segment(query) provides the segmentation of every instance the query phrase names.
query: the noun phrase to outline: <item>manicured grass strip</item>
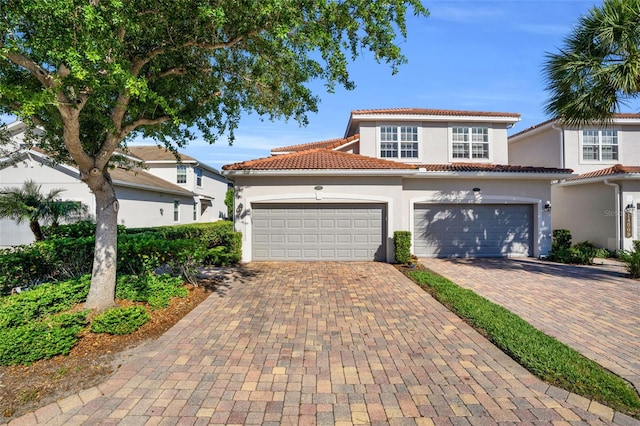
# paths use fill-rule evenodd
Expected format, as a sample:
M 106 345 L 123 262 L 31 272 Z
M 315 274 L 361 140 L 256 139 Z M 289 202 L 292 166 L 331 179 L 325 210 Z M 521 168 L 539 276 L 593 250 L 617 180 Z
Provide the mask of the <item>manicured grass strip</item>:
M 502 350 L 535 375 L 548 383 L 571 392 L 597 401 L 625 414 L 640 418 L 640 398 L 633 388 L 625 381 L 557 340 L 539 331 L 516 315 L 469 290 L 460 287 L 443 277 L 430 271 L 421 270 L 408 272 L 409 277 L 429 292 L 438 300 L 471 325 L 477 329 Z

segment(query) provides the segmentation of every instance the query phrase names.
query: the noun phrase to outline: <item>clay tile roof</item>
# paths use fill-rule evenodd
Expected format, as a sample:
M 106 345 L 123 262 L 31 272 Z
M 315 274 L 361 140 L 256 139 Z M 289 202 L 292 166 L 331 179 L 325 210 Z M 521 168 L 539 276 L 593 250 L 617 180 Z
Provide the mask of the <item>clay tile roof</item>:
M 329 149 L 333 149 L 351 142 L 360 138 L 358 134 L 345 138 L 339 138 L 295 145 L 276 148 L 271 150 L 272 153 L 281 152 L 297 152 L 312 149 L 320 148 Z
M 608 176 L 628 174 L 640 174 L 640 166 L 624 166 L 620 164 L 617 164 L 611 167 L 590 172 L 586 173 L 571 178 L 565 179 L 568 181 L 582 180 L 585 179 L 603 177 Z
M 429 164 L 419 165 L 420 168 L 424 168 L 426 171 L 445 172 L 488 172 L 511 173 L 572 173 L 571 169 L 552 168 L 544 167 L 509 165 L 481 164 L 470 163 L 454 163 L 450 164 Z
M 223 166 L 223 170 L 316 170 L 320 169 L 337 170 L 360 170 L 375 169 L 379 170 L 404 169 L 417 169 L 415 165 L 408 164 L 374 158 L 320 148 L 290 153 L 237 163 Z
M 458 110 L 435 109 L 415 108 L 391 108 L 389 109 L 375 109 L 353 110 L 351 113 L 352 116 L 358 114 L 395 115 L 409 114 L 422 115 L 449 116 L 472 116 L 495 117 L 507 117 L 520 118 L 520 113 L 498 112 L 470 111 Z
M 557 120 L 553 118 L 537 124 L 529 127 L 508 137 L 511 138 L 527 133 L 536 129 L 545 126 Z M 636 113 L 614 113 L 612 119 L 640 119 L 640 114 Z
M 149 145 L 145 146 L 128 146 L 128 152 L 132 155 L 137 157 L 145 161 L 176 161 L 175 154 L 165 148 L 154 145 Z M 196 159 L 185 154 L 179 153 L 180 158 L 184 161 L 197 161 Z

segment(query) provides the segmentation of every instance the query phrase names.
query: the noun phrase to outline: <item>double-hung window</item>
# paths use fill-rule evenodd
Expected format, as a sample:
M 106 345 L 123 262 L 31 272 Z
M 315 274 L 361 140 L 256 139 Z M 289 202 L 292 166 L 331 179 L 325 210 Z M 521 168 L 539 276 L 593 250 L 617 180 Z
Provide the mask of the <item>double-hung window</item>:
M 452 159 L 489 159 L 489 129 L 486 127 L 475 127 L 457 126 L 452 128 L 451 155 Z
M 382 126 L 380 129 L 380 158 L 390 158 L 417 159 L 419 156 L 418 126 Z
M 187 182 L 187 170 L 186 165 L 180 165 L 180 164 L 176 166 L 177 178 L 177 183 L 180 184 L 186 184 Z
M 196 182 L 196 186 L 198 187 L 202 187 L 202 177 L 203 173 L 201 168 L 195 168 Z
M 616 130 L 583 130 L 582 135 L 582 157 L 583 161 L 601 161 L 605 162 L 614 161 L 618 161 L 619 156 L 618 149 L 618 138 Z

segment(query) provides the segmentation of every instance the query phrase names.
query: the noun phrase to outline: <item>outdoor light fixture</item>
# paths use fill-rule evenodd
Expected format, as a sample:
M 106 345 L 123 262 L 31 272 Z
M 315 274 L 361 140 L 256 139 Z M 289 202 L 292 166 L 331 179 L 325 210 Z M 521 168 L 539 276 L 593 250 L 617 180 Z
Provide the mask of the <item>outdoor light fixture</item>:
M 551 202 L 549 201 L 547 201 L 544 206 L 544 211 L 547 212 L 551 212 Z
M 630 203 L 625 208 L 625 213 L 632 213 L 635 208 L 635 206 L 634 205 Z
M 236 210 L 235 209 L 236 214 L 240 214 L 242 212 L 243 208 L 244 207 L 242 203 L 241 203 L 237 205 Z
M 164 212 L 164 210 L 165 209 L 161 208 L 158 210 L 160 211 L 160 215 L 162 216 Z

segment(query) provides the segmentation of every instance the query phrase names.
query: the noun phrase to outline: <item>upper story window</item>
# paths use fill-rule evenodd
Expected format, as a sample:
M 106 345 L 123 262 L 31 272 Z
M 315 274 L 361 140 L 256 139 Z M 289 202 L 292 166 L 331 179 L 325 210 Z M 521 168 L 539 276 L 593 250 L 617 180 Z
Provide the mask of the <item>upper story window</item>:
M 406 158 L 410 159 L 419 157 L 418 142 L 418 126 L 382 126 L 380 129 L 380 158 Z
M 187 170 L 186 165 L 180 165 L 180 164 L 176 166 L 177 176 L 177 183 L 180 184 L 186 184 L 187 182 Z
M 616 130 L 583 130 L 582 137 L 582 159 L 585 161 L 618 161 L 619 157 L 618 148 L 618 138 Z
M 195 168 L 196 182 L 197 187 L 202 187 L 202 179 L 203 173 L 201 168 Z
M 469 127 L 457 126 L 452 128 L 452 134 L 451 157 L 454 159 L 489 159 L 489 129 L 486 127 Z

